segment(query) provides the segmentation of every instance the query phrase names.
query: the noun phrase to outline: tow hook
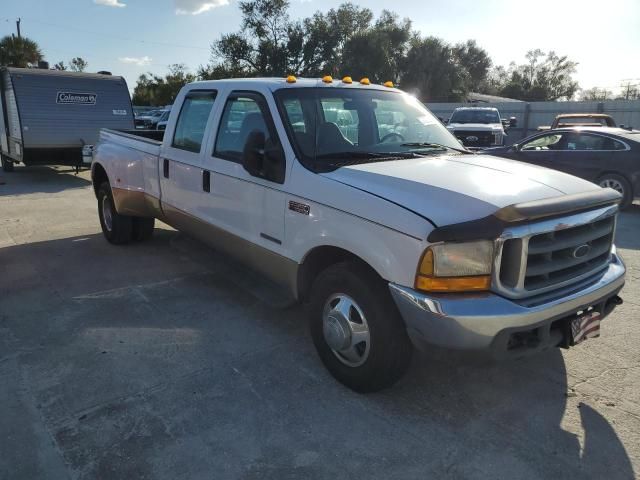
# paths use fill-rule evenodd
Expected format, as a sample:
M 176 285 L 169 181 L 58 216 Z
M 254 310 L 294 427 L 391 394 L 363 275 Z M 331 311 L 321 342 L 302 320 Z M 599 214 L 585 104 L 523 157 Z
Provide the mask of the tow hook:
M 605 316 L 609 314 L 613 311 L 615 307 L 620 305 L 623 303 L 623 299 L 620 296 L 616 295 L 607 300 L 604 309 L 604 316 Z

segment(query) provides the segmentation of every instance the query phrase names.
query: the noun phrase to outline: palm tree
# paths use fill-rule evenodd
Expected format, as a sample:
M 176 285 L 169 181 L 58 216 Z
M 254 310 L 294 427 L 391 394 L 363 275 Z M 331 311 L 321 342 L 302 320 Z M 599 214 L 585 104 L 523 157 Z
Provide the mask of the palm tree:
M 36 64 L 43 59 L 42 53 L 36 42 L 24 37 L 16 37 L 12 35 L 6 36 L 0 40 L 0 65 L 15 67 L 20 67 L 24 68 Z

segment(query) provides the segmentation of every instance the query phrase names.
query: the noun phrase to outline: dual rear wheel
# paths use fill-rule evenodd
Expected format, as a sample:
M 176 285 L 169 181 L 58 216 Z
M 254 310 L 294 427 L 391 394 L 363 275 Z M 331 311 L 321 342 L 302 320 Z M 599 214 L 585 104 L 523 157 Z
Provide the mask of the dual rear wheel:
M 136 217 L 119 214 L 116 210 L 111 189 L 108 182 L 103 182 L 98 189 L 98 209 L 100 222 L 103 233 L 106 239 L 113 244 L 125 244 L 134 241 L 143 241 L 148 239 L 153 235 L 155 219 L 146 217 Z

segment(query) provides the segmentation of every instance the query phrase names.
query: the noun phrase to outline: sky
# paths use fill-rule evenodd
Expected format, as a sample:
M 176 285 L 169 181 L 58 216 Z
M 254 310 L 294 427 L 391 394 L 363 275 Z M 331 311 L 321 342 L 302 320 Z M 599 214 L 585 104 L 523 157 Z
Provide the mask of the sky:
M 617 92 L 622 81 L 640 84 L 640 0 L 540 0 L 524 2 L 519 0 L 367 0 L 351 2 L 371 9 L 376 16 L 386 8 L 412 20 L 414 29 L 425 36 L 432 35 L 453 43 L 474 39 L 489 53 L 495 64 L 506 65 L 513 61 L 521 64 L 527 51 L 533 49 L 552 50 L 579 63 L 575 77 L 582 88 L 601 87 Z M 79 56 L 88 61 L 90 71 L 107 70 L 125 77 L 130 88 L 134 88 L 138 75 L 149 71 L 164 75 L 169 64 L 184 63 L 193 71 L 210 61 L 210 44 L 222 34 L 239 30 L 241 18 L 237 0 L 3 0 L 0 10 L 0 36 L 16 32 L 15 20 L 20 17 L 22 34 L 38 42 L 50 65 Z M 340 0 L 291 0 L 291 18 L 306 17 L 319 10 L 326 11 L 345 2 Z

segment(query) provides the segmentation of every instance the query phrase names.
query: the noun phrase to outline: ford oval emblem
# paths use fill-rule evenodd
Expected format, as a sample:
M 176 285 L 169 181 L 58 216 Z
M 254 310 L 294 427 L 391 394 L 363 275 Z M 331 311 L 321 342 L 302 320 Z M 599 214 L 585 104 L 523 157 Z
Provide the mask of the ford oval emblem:
M 584 244 L 577 247 L 573 250 L 572 255 L 576 259 L 584 257 L 591 251 L 591 246 L 587 244 Z
M 474 142 L 478 141 L 478 137 L 476 136 L 467 136 L 466 139 L 467 141 Z

